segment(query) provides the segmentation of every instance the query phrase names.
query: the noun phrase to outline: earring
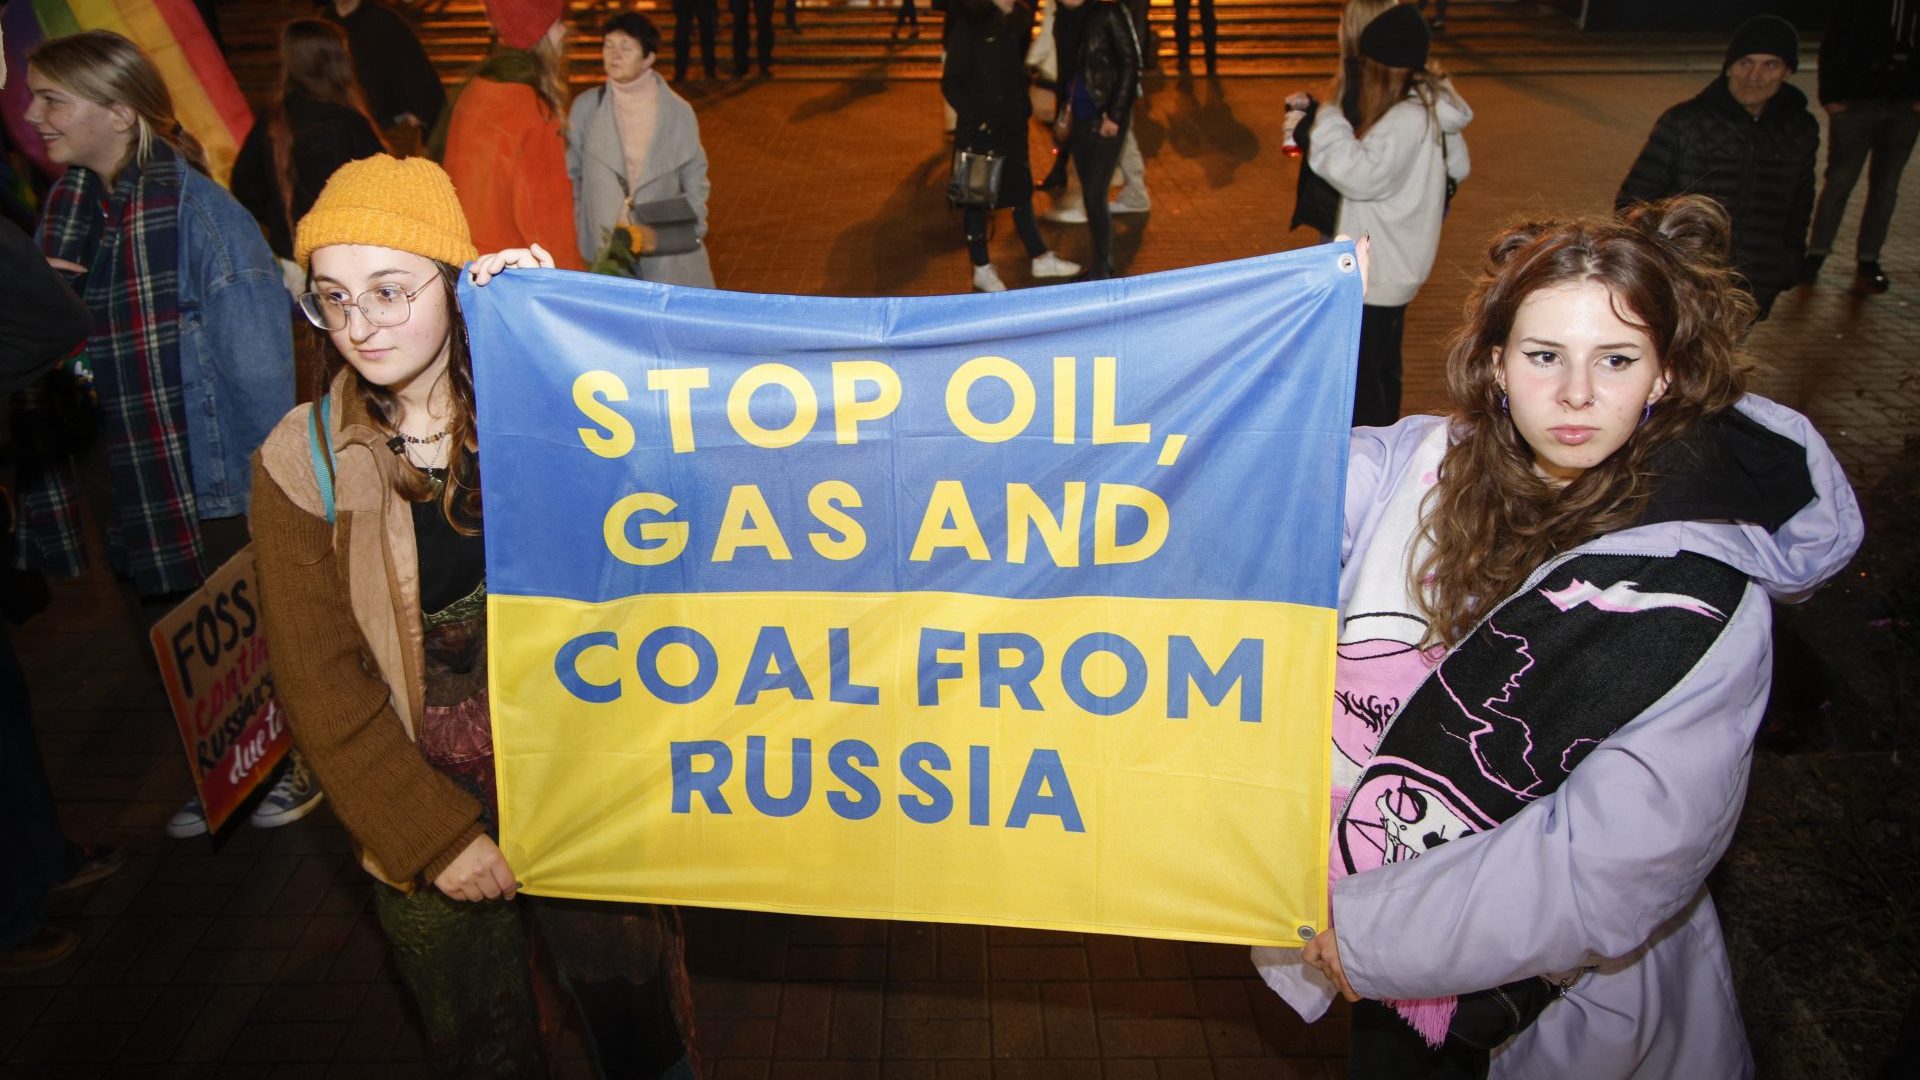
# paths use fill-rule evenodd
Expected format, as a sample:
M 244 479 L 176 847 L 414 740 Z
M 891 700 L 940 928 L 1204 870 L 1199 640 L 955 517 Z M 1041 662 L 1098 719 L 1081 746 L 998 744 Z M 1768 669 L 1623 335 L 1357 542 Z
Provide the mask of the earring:
M 1507 414 L 1509 410 L 1508 395 L 1503 391 L 1500 396 L 1500 409 L 1503 415 Z
M 1643 426 L 1650 418 L 1652 405 L 1651 401 L 1646 405 L 1641 422 Z

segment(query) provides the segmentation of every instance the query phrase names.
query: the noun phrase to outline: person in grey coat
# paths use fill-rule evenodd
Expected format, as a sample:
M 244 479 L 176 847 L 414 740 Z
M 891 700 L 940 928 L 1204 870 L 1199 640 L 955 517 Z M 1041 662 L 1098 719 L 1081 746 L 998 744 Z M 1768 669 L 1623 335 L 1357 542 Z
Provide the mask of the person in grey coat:
M 627 11 L 608 20 L 603 29 L 603 61 L 609 81 L 574 97 L 569 116 L 567 160 L 573 187 L 577 242 L 583 259 L 592 267 L 599 263 L 617 227 L 630 223 L 630 208 L 683 198 L 694 219 L 693 231 L 699 242 L 689 250 L 671 254 L 640 252 L 634 275 L 649 281 L 712 288 L 715 284 L 704 241 L 708 230 L 708 163 L 693 108 L 667 85 L 654 69 L 662 37 L 647 17 Z
M 1353 1002 L 1350 1077 L 1470 1076 L 1648 1080 L 1750 1077 L 1754 1069 L 1706 876 L 1727 848 L 1742 809 L 1755 735 L 1770 696 L 1772 603 L 1798 601 L 1843 569 L 1863 538 L 1861 511 L 1839 463 L 1806 417 L 1745 391 L 1736 355 L 1754 304 L 1733 283 L 1726 212 L 1699 195 L 1632 207 L 1623 218 L 1518 226 L 1500 234 L 1448 364 L 1453 411 L 1353 430 L 1348 468 L 1333 731 L 1329 922 L 1300 949 L 1255 948 L 1253 959 L 1266 983 L 1307 1019 L 1318 1019 L 1338 992 Z

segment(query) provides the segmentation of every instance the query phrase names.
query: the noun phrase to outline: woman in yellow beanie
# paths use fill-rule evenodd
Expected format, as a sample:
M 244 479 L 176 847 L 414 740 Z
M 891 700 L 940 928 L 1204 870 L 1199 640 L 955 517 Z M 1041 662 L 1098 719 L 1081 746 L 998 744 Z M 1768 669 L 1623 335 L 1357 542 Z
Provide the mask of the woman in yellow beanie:
M 499 849 L 486 678 L 485 571 L 471 364 L 454 286 L 463 263 L 481 285 L 507 266 L 554 266 L 543 248 L 514 249 L 479 258 L 447 173 L 429 161 L 380 155 L 339 168 L 296 229 L 295 254 L 311 285 L 300 306 L 326 337 L 329 381 L 322 399 L 288 412 L 255 458 L 252 524 L 276 685 L 295 737 L 374 876 L 377 915 L 394 949 L 395 967 L 419 1006 L 435 1073 L 463 1077 L 545 1076 L 549 1060 L 533 996 L 523 909 L 528 910 L 582 1016 L 601 1075 L 691 1077 L 691 1019 L 677 917 L 673 910 L 516 896 L 515 876 Z

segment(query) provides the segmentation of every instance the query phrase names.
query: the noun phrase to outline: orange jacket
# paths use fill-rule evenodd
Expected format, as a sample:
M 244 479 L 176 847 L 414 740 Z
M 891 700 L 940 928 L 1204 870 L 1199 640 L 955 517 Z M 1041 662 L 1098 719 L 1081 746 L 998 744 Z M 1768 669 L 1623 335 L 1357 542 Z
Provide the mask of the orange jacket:
M 476 77 L 460 92 L 450 120 L 444 161 L 468 220 L 475 244 L 482 254 L 537 242 L 550 252 L 559 268 L 585 270 L 575 242 L 572 189 L 566 166 L 565 114 L 549 115 L 534 90 L 527 85 Z

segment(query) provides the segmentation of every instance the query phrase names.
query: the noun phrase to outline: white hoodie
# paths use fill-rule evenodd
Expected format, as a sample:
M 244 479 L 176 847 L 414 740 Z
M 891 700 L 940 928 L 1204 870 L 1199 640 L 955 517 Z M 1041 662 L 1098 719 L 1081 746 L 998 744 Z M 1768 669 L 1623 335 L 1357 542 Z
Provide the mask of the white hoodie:
M 1445 174 L 1464 181 L 1469 171 L 1467 146 L 1459 133 L 1472 119 L 1471 109 L 1448 82 L 1441 82 L 1433 114 L 1439 133 L 1415 94 L 1391 107 L 1362 139 L 1358 137 L 1338 106 L 1320 107 L 1311 135 L 1309 165 L 1343 195 L 1336 231 L 1358 239 L 1363 233 L 1371 236 L 1372 253 L 1366 304 L 1391 307 L 1407 305 L 1427 278 L 1437 250 L 1444 208 Z

